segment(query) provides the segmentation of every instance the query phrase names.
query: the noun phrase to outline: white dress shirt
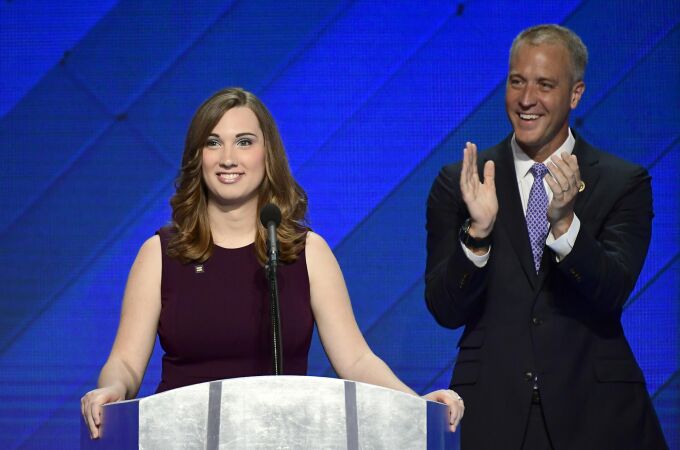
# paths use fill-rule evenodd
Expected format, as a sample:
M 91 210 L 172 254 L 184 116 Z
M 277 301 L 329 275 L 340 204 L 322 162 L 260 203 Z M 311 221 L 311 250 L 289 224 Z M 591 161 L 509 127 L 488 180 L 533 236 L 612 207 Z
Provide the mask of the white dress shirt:
M 527 209 L 529 193 L 534 180 L 533 175 L 530 170 L 535 162 L 523 152 L 517 143 L 514 134 L 511 143 L 516 176 L 522 205 L 525 215 Z M 548 234 L 546 240 L 546 245 L 555 253 L 557 262 L 561 261 L 564 258 L 570 253 L 572 249 L 580 228 L 580 221 L 575 214 L 573 220 L 567 232 L 555 240 L 551 230 Z M 460 244 L 468 258 L 478 267 L 484 267 L 488 261 L 491 249 L 483 255 L 477 255 L 470 250 L 461 242 Z M 575 145 L 575 140 L 569 128 L 567 140 L 550 156 L 564 153 L 571 154 Z M 552 201 L 553 195 L 552 191 L 544 178 L 543 185 L 548 197 L 548 202 Z

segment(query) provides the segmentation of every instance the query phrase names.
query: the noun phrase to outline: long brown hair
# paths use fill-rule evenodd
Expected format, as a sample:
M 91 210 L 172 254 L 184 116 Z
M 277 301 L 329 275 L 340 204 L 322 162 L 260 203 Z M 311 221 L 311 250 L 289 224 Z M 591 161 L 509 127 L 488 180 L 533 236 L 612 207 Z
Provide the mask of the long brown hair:
M 227 110 L 236 107 L 247 107 L 256 115 L 264 138 L 265 152 L 265 176 L 258 190 L 258 212 L 266 203 L 274 203 L 281 209 L 282 219 L 277 231 L 279 246 L 279 258 L 284 262 L 293 262 L 304 249 L 307 233 L 310 229 L 307 223 L 307 195 L 292 176 L 282 141 L 273 118 L 263 103 L 253 94 L 240 88 L 228 88 L 215 93 L 200 106 L 193 117 L 187 133 L 180 172 L 175 182 L 176 191 L 170 200 L 172 211 L 172 225 L 175 231 L 168 244 L 167 255 L 183 262 L 203 262 L 210 257 L 214 244 L 207 214 L 207 190 L 202 175 L 202 152 L 209 135 Z M 266 229 L 256 220 L 257 232 L 255 238 L 255 245 L 258 259 L 263 265 L 266 260 Z

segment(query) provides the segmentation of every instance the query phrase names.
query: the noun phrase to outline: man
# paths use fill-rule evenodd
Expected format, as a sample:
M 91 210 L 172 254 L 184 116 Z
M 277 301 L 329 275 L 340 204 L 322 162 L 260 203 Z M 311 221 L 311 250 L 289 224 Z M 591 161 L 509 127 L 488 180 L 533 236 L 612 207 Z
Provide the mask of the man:
M 512 43 L 506 90 L 506 110 L 514 132 L 499 144 L 478 155 L 475 145 L 467 142 L 462 163 L 444 167 L 433 184 L 428 201 L 426 295 L 429 310 L 440 324 L 450 328 L 465 327 L 450 385 L 465 399 L 467 408 L 461 431 L 463 449 L 579 449 L 662 449 L 667 447 L 645 386 L 643 375 L 625 338 L 620 320 L 623 305 L 634 287 L 648 250 L 653 212 L 650 179 L 645 169 L 593 148 L 568 127 L 569 112 L 577 106 L 585 88 L 583 77 L 588 52 L 578 35 L 559 25 L 542 25 L 523 30 Z

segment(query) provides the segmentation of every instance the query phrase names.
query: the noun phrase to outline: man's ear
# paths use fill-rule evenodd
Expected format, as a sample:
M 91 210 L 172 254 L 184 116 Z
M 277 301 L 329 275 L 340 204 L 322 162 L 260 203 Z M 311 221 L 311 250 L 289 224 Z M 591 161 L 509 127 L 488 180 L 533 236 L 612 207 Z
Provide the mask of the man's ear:
M 580 101 L 581 98 L 585 90 L 585 84 L 582 80 L 575 83 L 572 88 L 571 91 L 570 105 L 571 109 L 575 109 Z

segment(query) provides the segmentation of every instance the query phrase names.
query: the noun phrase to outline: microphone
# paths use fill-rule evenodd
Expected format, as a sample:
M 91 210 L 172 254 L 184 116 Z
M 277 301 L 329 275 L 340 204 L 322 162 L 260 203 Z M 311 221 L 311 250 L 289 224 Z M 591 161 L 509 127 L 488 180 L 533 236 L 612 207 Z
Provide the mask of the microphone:
M 260 216 L 260 220 L 263 226 L 267 229 L 268 239 L 268 246 L 269 262 L 271 266 L 276 266 L 278 262 L 278 249 L 276 229 L 281 221 L 281 211 L 274 203 L 268 203 L 261 209 Z
M 269 283 L 270 299 L 271 332 L 272 344 L 272 367 L 274 375 L 280 375 L 283 373 L 282 364 L 282 351 L 279 300 L 277 277 L 278 250 L 276 229 L 281 221 L 281 211 L 274 203 L 268 203 L 261 209 L 260 216 L 260 220 L 263 226 L 267 229 L 268 239 L 268 264 L 265 266 L 267 278 Z

